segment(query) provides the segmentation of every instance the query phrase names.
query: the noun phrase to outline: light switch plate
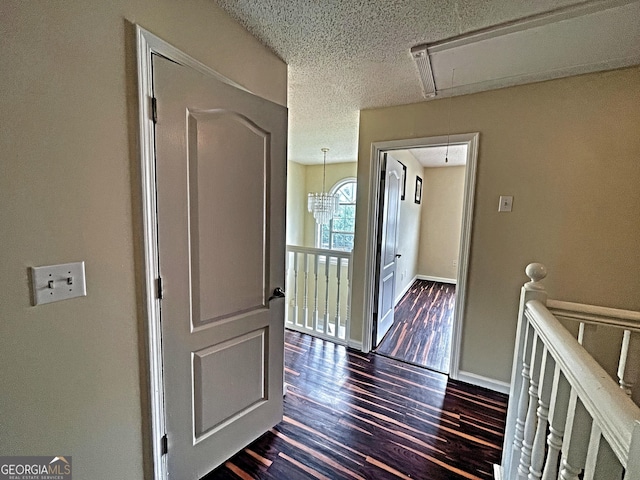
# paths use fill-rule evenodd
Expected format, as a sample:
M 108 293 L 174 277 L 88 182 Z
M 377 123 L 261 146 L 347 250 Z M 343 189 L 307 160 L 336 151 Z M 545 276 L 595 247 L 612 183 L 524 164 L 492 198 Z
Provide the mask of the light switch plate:
M 33 306 L 86 295 L 86 287 L 84 262 L 71 263 L 49 266 L 31 267 L 32 293 Z
M 498 212 L 511 212 L 512 210 L 513 200 L 513 196 L 501 196 L 500 195 Z

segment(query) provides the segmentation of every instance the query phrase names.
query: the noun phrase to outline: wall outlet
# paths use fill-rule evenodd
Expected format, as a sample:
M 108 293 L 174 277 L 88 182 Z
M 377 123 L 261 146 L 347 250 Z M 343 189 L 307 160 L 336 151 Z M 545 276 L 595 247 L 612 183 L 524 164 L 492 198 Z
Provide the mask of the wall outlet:
M 457 268 L 458 264 L 458 261 L 457 260 L 453 260 L 452 262 L 452 266 L 455 268 Z

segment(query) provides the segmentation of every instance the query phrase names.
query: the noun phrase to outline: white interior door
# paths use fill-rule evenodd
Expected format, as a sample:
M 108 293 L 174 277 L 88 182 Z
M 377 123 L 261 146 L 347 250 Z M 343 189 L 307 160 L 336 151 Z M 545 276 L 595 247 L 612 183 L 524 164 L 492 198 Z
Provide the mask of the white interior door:
M 157 103 L 156 145 L 159 263 L 163 286 L 161 310 L 165 407 L 168 444 L 169 479 L 199 479 L 282 419 L 284 303 L 282 299 L 269 300 L 273 290 L 284 284 L 286 152 L 287 113 L 285 108 L 154 54 L 153 63 L 154 93 Z
M 394 319 L 396 273 L 397 243 L 400 201 L 402 182 L 402 167 L 400 163 L 384 152 L 384 192 L 381 222 L 379 265 L 378 298 L 378 309 L 374 342 L 374 347 L 378 345 L 393 323 Z

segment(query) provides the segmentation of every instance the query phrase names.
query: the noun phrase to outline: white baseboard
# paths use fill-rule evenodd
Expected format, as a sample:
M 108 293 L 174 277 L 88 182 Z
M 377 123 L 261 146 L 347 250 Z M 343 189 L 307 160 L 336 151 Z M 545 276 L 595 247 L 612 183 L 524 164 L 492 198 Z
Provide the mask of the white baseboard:
M 494 469 L 494 479 L 497 480 L 502 480 L 503 478 L 503 473 L 501 465 L 495 464 L 493 465 Z
M 417 275 L 416 278 L 418 279 L 431 281 L 436 282 L 452 284 L 457 284 L 457 279 L 432 276 L 424 275 Z
M 394 305 L 397 305 L 403 297 L 408 291 L 416 280 L 417 280 L 418 276 L 416 275 L 411 280 L 405 287 L 400 294 L 396 296 Z
M 362 346 L 363 348 L 363 345 L 361 341 L 355 341 L 351 339 L 349 339 L 348 343 L 348 347 L 359 351 L 363 351 Z
M 479 375 L 469 372 L 459 371 L 455 379 L 463 382 L 478 386 L 509 395 L 510 389 L 510 383 L 500 381 Z

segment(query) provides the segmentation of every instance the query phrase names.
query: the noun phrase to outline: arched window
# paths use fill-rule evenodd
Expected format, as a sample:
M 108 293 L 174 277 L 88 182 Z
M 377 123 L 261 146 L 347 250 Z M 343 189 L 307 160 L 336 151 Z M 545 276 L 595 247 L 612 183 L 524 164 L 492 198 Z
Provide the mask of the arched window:
M 339 205 L 337 215 L 332 219 L 328 225 L 320 225 L 317 230 L 316 235 L 316 247 L 320 248 L 344 251 L 352 251 L 354 243 L 357 183 L 355 178 L 346 178 L 335 184 L 329 193 L 338 195 Z

